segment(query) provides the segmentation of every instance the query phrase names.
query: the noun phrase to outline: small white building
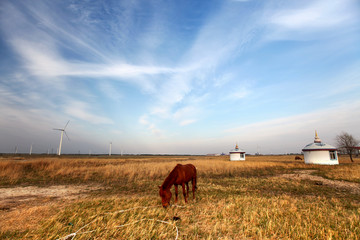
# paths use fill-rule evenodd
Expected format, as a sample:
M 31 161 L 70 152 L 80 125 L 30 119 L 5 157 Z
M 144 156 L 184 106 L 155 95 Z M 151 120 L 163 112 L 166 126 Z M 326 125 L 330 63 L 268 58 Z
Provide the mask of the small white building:
M 315 138 L 314 143 L 311 143 L 307 145 L 302 149 L 304 157 L 304 160 L 306 164 L 312 164 L 331 165 L 335 165 L 339 164 L 338 159 L 337 153 L 337 149 L 334 147 L 328 144 L 324 143 L 322 143 L 320 138 L 319 138 L 317 133 L 315 130 Z
M 240 149 L 239 150 L 238 144 L 236 144 L 235 149 L 234 149 L 229 152 L 230 156 L 230 161 L 245 161 L 245 151 Z

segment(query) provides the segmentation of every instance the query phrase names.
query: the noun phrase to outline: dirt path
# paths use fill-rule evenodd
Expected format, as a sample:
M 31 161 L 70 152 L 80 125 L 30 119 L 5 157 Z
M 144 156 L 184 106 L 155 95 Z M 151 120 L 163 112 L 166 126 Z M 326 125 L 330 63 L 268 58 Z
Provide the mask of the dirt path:
M 330 180 L 319 176 L 313 175 L 311 174 L 317 171 L 315 170 L 298 170 L 293 172 L 295 173 L 291 174 L 284 174 L 280 175 L 280 177 L 289 178 L 287 179 L 304 180 L 309 180 L 313 181 L 317 184 L 320 185 L 324 185 L 338 189 L 344 189 L 349 191 L 352 193 L 356 194 L 360 194 L 360 185 L 359 183 L 355 183 L 343 181 L 335 180 Z
M 57 186 L 43 187 L 30 186 L 24 187 L 0 188 L 0 210 L 9 210 L 22 204 L 30 202 L 38 201 L 42 201 L 45 199 L 49 200 L 64 199 L 76 199 L 82 197 L 91 191 L 98 190 L 103 188 L 99 186 L 79 185 L 74 186 L 70 185 L 55 185 Z

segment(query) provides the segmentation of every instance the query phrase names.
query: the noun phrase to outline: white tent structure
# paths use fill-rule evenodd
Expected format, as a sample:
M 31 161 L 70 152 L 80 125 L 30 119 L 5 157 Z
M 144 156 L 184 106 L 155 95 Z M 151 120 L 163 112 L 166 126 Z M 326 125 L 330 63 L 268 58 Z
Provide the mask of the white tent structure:
M 339 164 L 338 159 L 337 153 L 337 149 L 334 147 L 328 144 L 324 143 L 321 142 L 321 140 L 318 136 L 317 132 L 315 130 L 315 138 L 314 142 L 307 145 L 302 149 L 304 156 L 304 160 L 306 164 L 310 164 L 331 165 L 335 165 Z
M 234 149 L 229 152 L 230 156 L 230 161 L 245 161 L 245 151 L 240 149 L 239 150 L 238 144 L 236 144 L 235 149 Z

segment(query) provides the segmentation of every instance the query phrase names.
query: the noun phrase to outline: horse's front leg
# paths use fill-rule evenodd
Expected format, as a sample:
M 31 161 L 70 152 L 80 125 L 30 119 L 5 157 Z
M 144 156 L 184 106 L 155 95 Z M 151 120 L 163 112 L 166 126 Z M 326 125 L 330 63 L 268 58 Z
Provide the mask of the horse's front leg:
M 174 185 L 175 189 L 175 203 L 177 203 L 178 199 L 178 185 Z
M 185 199 L 185 203 L 187 203 L 187 201 L 185 189 L 185 183 L 182 183 L 182 187 L 184 199 Z

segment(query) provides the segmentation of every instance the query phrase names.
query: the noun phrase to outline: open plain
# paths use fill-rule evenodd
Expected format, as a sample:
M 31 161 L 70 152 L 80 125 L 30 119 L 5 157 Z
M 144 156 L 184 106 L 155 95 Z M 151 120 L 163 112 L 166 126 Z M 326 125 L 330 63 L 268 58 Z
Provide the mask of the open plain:
M 294 160 L 295 155 L 273 156 L 247 156 L 246 161 L 232 162 L 228 161 L 228 156 L 65 156 L 31 155 L 2 155 L 0 159 L 0 239 L 360 239 L 360 159 L 355 157 L 355 162 L 351 163 L 347 156 L 340 156 L 340 165 L 332 166 L 307 165 L 298 160 Z M 185 205 L 180 187 L 179 203 L 167 209 L 162 208 L 158 189 L 168 174 L 178 163 L 182 164 L 191 163 L 195 165 L 198 172 L 198 187 L 195 201 L 190 198 L 189 203 Z

